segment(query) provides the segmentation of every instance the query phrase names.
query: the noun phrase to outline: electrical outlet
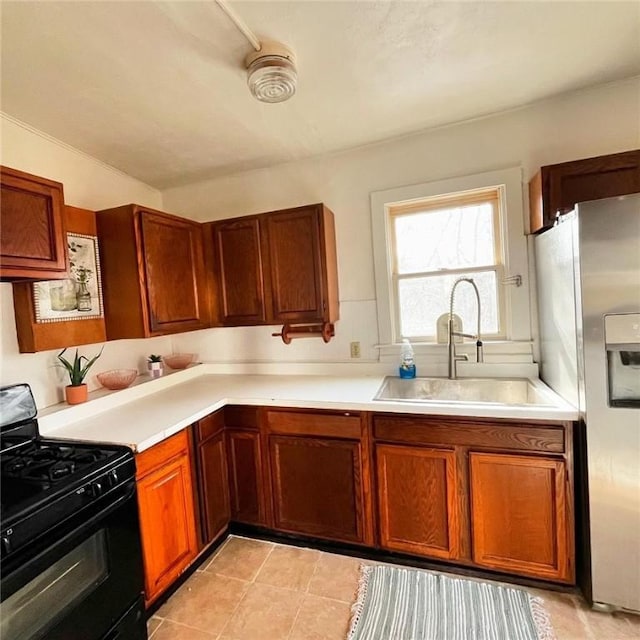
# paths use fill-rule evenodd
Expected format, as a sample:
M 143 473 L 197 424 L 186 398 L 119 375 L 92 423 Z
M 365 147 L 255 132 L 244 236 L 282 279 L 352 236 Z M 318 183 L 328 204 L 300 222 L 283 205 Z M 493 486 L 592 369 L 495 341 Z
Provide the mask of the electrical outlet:
M 360 343 L 359 341 L 355 341 L 350 343 L 350 352 L 351 358 L 360 358 L 361 356 Z

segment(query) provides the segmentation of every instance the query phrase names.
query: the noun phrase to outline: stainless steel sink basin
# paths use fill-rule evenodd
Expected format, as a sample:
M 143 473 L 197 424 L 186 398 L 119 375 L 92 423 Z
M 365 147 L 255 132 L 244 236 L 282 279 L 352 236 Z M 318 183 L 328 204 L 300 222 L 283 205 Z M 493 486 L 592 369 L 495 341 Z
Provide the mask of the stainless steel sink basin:
M 403 379 L 395 377 L 386 377 L 374 399 L 380 401 L 478 403 L 487 404 L 551 406 L 555 404 L 552 397 L 546 394 L 544 384 L 527 379 L 465 378 L 452 380 L 445 378 L 425 378 Z

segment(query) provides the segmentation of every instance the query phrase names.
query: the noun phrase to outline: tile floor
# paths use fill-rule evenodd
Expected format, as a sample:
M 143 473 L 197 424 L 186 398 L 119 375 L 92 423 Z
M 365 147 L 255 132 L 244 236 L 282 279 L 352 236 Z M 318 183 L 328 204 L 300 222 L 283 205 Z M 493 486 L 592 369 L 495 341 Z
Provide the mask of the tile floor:
M 232 536 L 217 551 L 210 561 L 193 574 L 189 579 L 148 622 L 149 636 L 153 640 L 344 640 L 347 634 L 351 605 L 355 598 L 361 560 L 329 553 Z M 640 639 L 640 617 L 622 614 L 603 614 L 594 612 L 577 596 L 546 591 L 531 590 L 544 598 L 558 640 L 611 640 Z

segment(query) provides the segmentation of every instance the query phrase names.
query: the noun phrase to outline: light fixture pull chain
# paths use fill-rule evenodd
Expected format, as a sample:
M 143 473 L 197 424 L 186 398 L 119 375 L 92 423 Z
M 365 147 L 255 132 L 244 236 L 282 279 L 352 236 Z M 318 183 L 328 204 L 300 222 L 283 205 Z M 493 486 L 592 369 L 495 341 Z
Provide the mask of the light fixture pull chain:
M 261 51 L 262 46 L 259 40 L 244 21 L 229 5 L 225 0 L 215 0 L 219 6 L 231 20 L 250 43 L 256 51 Z

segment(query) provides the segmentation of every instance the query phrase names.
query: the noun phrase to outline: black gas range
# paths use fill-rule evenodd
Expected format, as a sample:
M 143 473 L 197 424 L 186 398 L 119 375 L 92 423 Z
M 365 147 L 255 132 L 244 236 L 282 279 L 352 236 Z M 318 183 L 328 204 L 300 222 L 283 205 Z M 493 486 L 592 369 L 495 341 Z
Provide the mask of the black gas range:
M 123 446 L 58 441 L 39 437 L 36 408 L 29 385 L 23 384 L 0 388 L 0 524 L 2 561 L 0 635 L 3 639 L 38 640 L 97 640 L 116 638 L 136 640 L 146 638 L 142 594 L 143 578 L 135 482 L 135 463 L 131 449 Z

